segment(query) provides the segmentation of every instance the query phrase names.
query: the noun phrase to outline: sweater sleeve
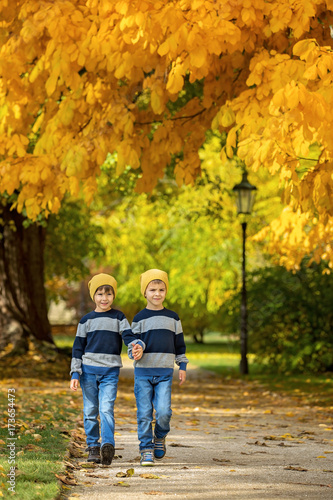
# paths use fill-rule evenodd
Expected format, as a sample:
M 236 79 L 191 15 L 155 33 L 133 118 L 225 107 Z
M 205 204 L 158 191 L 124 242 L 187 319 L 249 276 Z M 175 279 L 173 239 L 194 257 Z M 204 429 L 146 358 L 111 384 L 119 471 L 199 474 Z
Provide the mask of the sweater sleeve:
M 70 374 L 72 379 L 78 379 L 82 373 L 82 357 L 85 351 L 87 340 L 87 336 L 86 331 L 85 324 L 79 323 L 77 330 L 75 339 L 73 344 L 71 365 Z
M 141 323 L 135 321 L 135 316 L 134 319 L 131 325 L 131 329 L 132 333 L 134 336 L 134 340 L 128 344 L 128 356 L 130 359 L 134 359 L 133 357 L 132 350 L 134 345 L 138 344 L 142 346 L 143 350 L 144 351 L 146 347 L 145 343 L 141 340 L 140 336 L 141 332 L 141 328 L 140 327 Z
M 179 319 L 176 321 L 175 342 L 175 352 L 176 354 L 175 361 L 181 370 L 186 370 L 188 362 L 189 362 L 188 359 L 185 354 L 186 350 L 186 348 L 183 331 L 181 322 Z
M 136 336 L 132 330 L 126 317 L 124 316 L 120 323 L 120 331 L 122 335 L 123 340 L 125 344 L 128 348 L 128 356 L 132 359 L 133 359 L 132 352 L 133 345 L 140 344 L 144 351 L 145 347 L 145 343 Z

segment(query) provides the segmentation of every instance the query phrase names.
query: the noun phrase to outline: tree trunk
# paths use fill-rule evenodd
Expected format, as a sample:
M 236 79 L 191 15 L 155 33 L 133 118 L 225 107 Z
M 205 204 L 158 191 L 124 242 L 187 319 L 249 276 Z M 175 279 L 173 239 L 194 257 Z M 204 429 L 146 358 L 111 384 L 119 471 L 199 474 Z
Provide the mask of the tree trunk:
M 47 306 L 44 285 L 44 254 L 45 228 L 35 223 L 29 223 L 28 227 L 24 227 L 25 218 L 15 210 L 10 210 L 9 205 L 0 208 L 0 350 L 12 343 L 13 348 L 11 354 L 18 354 L 27 351 L 29 344 L 29 338 L 45 341 L 53 344 L 50 326 L 47 315 Z

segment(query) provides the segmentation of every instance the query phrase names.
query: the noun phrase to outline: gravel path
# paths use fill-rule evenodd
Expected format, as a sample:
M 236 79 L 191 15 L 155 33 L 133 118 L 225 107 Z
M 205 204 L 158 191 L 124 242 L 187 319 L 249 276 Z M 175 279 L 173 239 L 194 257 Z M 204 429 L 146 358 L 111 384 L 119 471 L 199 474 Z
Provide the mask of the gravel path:
M 141 500 L 151 498 L 205 500 L 222 499 L 235 500 L 307 499 L 333 500 L 333 409 L 301 406 L 297 399 L 288 398 L 264 390 L 257 384 L 233 380 L 222 380 L 212 373 L 193 368 L 189 370 L 187 383 L 180 388 L 174 379 L 172 429 L 167 439 L 167 456 L 153 467 L 141 467 L 139 463 L 138 441 L 136 433 L 135 402 L 133 395 L 133 370 L 126 367 L 121 370 L 121 377 L 116 405 L 116 457 L 111 466 L 96 466 L 88 468 L 84 465 L 84 436 L 80 419 L 71 448 L 72 455 L 83 455 L 77 459 L 71 456 L 68 462 L 72 471 L 71 477 L 77 484 L 68 495 L 69 499 L 96 500 Z

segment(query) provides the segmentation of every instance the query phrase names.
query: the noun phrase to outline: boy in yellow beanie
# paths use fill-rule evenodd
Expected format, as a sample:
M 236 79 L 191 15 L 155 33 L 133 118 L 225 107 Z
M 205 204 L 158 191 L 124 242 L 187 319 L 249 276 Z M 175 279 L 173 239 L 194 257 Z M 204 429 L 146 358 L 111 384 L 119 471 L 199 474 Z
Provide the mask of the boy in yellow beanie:
M 136 399 L 137 411 L 138 437 L 140 442 L 141 466 L 154 466 L 154 458 L 158 460 L 163 458 L 166 452 L 165 439 L 170 429 L 171 411 L 171 394 L 174 366 L 174 361 L 179 367 L 179 375 L 180 385 L 186 381 L 186 368 L 188 361 L 185 355 L 186 348 L 180 319 L 176 313 L 163 306 L 169 285 L 167 272 L 157 269 L 150 269 L 141 275 L 141 292 L 147 300 L 147 306 L 134 317 L 131 327 L 133 332 L 145 345 L 145 349 L 141 358 L 134 361 L 135 384 L 134 389 Z M 154 408 L 156 424 L 153 432 L 152 424 Z M 129 346 L 129 357 L 133 347 Z
M 79 379 L 83 397 L 84 426 L 89 454 L 88 461 L 110 466 L 114 455 L 115 446 L 114 435 L 114 403 L 116 399 L 119 371 L 122 364 L 121 357 L 122 341 L 132 349 L 134 360 L 140 360 L 145 345 L 135 337 L 125 316 L 121 311 L 111 308 L 117 292 L 117 283 L 114 277 L 103 272 L 92 277 L 88 284 L 90 295 L 95 304 L 95 309 L 83 317 L 79 322 L 73 347 L 71 366 L 71 378 L 70 389 L 77 391 Z M 101 430 L 99 429 L 98 414 L 100 418 Z

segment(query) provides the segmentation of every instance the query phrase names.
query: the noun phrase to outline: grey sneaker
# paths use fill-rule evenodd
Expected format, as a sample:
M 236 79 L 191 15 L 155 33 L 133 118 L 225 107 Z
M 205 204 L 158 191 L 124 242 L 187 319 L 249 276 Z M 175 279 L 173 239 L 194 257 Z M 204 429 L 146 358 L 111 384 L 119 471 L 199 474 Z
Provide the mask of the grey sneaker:
M 154 465 L 154 461 L 153 452 L 151 451 L 145 451 L 141 453 L 141 457 L 140 464 L 142 466 L 152 466 Z
M 155 436 L 154 437 L 154 457 L 158 460 L 162 459 L 165 455 L 166 454 L 165 437 L 160 439 Z
M 99 446 L 95 446 L 93 447 L 89 447 L 88 452 L 89 450 L 89 453 L 87 461 L 89 462 L 100 463 L 100 448 Z
M 107 443 L 103 445 L 101 449 L 101 464 L 104 465 L 109 465 L 111 464 L 115 453 L 115 449 L 113 445 L 108 443 Z

